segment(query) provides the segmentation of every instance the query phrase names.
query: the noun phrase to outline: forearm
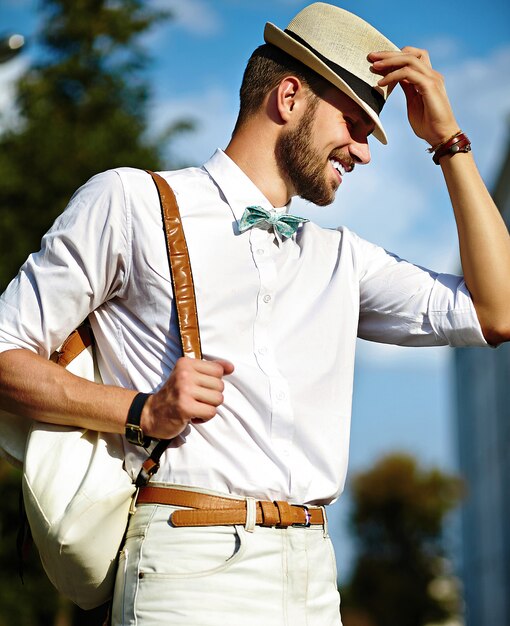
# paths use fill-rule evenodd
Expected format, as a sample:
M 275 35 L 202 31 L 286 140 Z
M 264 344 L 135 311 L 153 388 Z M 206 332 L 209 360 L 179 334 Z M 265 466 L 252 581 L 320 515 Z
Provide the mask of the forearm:
M 510 339 L 510 239 L 506 226 L 481 177 L 471 154 L 461 153 L 451 156 L 443 157 L 440 162 L 450 195 L 458 229 L 460 254 L 464 277 L 471 294 L 484 335 L 490 344 L 497 344 Z
M 480 176 L 470 153 L 459 153 L 441 157 L 439 162 L 444 174 L 452 202 L 458 228 L 461 259 L 465 280 L 470 291 L 485 338 L 491 345 L 510 340 L 510 282 L 508 278 L 510 267 L 510 241 L 506 227 Z M 449 102 L 442 76 L 432 68 L 427 50 L 406 46 L 401 53 L 389 52 L 375 52 L 368 56 L 373 63 L 372 70 L 384 77 L 377 83 L 384 87 L 399 82 L 406 96 L 408 119 L 416 135 L 428 142 L 430 146 L 438 146 L 459 130 Z
M 128 411 L 137 392 L 133 390 L 98 384 L 74 375 L 63 368 L 27 350 L 16 349 L 0 353 L 0 408 L 16 414 L 21 414 L 38 421 L 81 427 L 104 432 L 124 433 Z M 170 377 L 160 389 L 149 397 L 142 410 L 141 423 L 144 434 L 161 439 L 170 439 L 178 435 L 191 423 L 204 423 L 216 416 L 217 408 L 223 401 L 223 376 L 233 373 L 235 366 L 222 358 L 210 362 L 182 357 L 177 361 Z
M 27 350 L 20 349 L 7 351 L 0 354 L 0 408 L 13 413 L 22 414 L 38 421 L 88 428 L 105 432 L 123 433 L 129 407 L 136 392 L 118 387 L 97 384 L 74 375 L 57 365 Z

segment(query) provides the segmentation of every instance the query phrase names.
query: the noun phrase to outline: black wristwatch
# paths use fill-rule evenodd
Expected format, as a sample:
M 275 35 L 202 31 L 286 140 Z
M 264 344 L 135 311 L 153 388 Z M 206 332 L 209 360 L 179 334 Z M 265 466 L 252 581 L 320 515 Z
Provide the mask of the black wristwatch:
M 135 445 L 143 447 L 149 446 L 152 440 L 151 437 L 145 436 L 140 425 L 141 415 L 144 406 L 148 398 L 152 394 L 146 393 L 138 393 L 134 398 L 128 412 L 125 429 L 125 435 L 128 442 Z

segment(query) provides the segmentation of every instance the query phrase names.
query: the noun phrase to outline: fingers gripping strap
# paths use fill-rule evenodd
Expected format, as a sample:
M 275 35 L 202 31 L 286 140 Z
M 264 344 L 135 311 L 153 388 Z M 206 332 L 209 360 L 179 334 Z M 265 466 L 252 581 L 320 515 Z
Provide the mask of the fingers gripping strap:
M 183 230 L 178 207 L 174 192 L 166 181 L 158 174 L 148 171 L 156 185 L 161 204 L 162 215 L 166 238 L 169 261 L 183 352 L 187 356 L 201 359 L 202 355 L 193 279 L 187 246 Z

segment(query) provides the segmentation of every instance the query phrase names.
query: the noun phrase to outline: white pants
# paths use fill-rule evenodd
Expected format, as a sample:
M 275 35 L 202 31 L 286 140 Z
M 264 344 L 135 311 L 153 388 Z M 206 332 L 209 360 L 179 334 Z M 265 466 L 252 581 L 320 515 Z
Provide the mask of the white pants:
M 139 505 L 130 522 L 124 549 L 120 556 L 113 603 L 112 626 L 341 626 L 335 557 L 330 539 L 322 527 L 276 529 L 257 526 L 251 533 L 242 526 L 178 528 L 171 526 L 168 519 L 175 506 Z

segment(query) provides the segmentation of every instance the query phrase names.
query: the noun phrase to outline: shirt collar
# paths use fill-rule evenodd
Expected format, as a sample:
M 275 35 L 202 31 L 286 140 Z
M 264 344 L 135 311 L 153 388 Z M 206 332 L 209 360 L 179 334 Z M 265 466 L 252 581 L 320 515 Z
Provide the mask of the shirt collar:
M 270 211 L 287 212 L 290 206 L 290 202 L 284 207 L 275 210 L 271 203 L 251 180 L 232 159 L 225 154 L 221 149 L 217 149 L 213 155 L 203 166 L 217 185 L 231 209 L 236 220 L 240 220 L 247 206 L 260 206 Z

